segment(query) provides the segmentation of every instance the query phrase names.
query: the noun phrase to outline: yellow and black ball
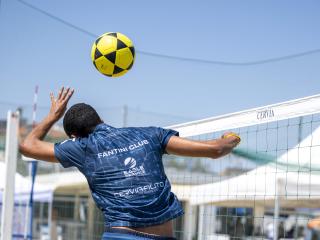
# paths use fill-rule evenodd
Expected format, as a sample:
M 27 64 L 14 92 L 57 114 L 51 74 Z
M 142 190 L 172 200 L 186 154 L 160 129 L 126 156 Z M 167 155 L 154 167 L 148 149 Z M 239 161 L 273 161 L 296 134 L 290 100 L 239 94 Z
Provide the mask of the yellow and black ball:
M 128 37 L 123 34 L 116 32 L 109 32 L 100 36 L 94 43 L 92 47 L 91 56 L 94 65 L 98 71 L 105 75 L 109 77 L 119 77 L 129 71 L 132 67 L 134 62 L 135 56 L 135 50 L 132 41 Z

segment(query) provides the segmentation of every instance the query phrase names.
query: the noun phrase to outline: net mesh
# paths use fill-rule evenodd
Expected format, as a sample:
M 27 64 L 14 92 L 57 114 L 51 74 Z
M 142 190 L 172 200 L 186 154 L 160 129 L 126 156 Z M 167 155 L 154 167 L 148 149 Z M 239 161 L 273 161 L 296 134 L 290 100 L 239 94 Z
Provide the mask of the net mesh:
M 189 219 L 183 229 L 183 239 L 242 239 L 246 237 L 253 237 L 257 239 L 274 238 L 276 234 L 281 238 L 305 237 L 309 231 L 306 227 L 308 220 L 316 216 L 316 211 L 319 207 L 320 187 L 319 183 L 320 177 L 320 114 L 314 114 L 305 116 L 249 126 L 240 128 L 235 128 L 198 135 L 196 133 L 188 138 L 204 141 L 220 138 L 225 131 L 232 131 L 238 133 L 242 139 L 241 143 L 231 154 L 218 159 L 170 158 L 166 159 L 168 168 L 171 164 L 186 172 L 177 179 L 172 178 L 174 184 L 173 189 L 181 199 L 185 199 L 185 203 L 188 207 L 186 213 Z M 279 213 L 275 212 L 275 208 L 278 203 Z M 189 221 L 190 227 L 187 227 Z

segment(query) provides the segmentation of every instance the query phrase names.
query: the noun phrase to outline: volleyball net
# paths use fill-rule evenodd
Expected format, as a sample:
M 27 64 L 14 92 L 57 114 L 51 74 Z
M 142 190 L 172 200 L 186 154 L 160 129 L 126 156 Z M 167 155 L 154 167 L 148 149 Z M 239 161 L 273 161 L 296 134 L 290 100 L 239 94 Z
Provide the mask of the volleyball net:
M 220 138 L 224 132 L 233 131 L 241 136 L 242 142 L 231 154 L 219 159 L 190 158 L 169 156 L 165 160 L 174 191 L 184 204 L 186 214 L 177 229 L 177 234 L 180 239 L 255 239 L 303 238 L 313 233 L 307 226 L 308 221 L 320 214 L 320 111 L 320 96 L 317 95 L 282 103 L 188 123 L 177 125 L 169 127 L 179 131 L 181 137 L 199 140 L 208 140 Z M 176 171 L 171 169 L 175 166 Z

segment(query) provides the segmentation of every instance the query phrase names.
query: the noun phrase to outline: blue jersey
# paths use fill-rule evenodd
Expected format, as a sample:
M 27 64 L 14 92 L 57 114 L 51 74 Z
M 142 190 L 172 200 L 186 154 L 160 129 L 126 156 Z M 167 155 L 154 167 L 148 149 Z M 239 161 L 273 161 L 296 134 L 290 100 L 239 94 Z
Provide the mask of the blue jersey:
M 64 167 L 68 167 L 75 166 L 83 173 L 87 180 L 93 197 L 98 207 L 104 212 L 106 226 L 110 227 L 115 226 L 142 227 L 160 224 L 184 214 L 180 203 L 171 191 L 171 186 L 165 174 L 162 159 L 167 144 L 171 136 L 178 135 L 178 132 L 171 130 L 153 127 L 137 128 L 114 128 L 103 123 L 98 125 L 95 129 L 93 133 L 86 138 L 78 138 L 67 140 L 63 142 L 55 144 L 55 156 Z

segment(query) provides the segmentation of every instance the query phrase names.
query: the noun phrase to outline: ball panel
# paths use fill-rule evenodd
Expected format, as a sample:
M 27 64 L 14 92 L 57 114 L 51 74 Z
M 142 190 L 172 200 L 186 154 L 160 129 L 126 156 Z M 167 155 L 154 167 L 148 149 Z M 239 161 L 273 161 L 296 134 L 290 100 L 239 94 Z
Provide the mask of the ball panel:
M 93 63 L 93 64 L 98 71 L 98 69 L 96 65 L 94 60 Z
M 122 48 L 127 48 L 127 45 L 123 42 L 121 40 L 117 39 L 117 50 L 124 49 Z
M 123 69 L 119 67 L 116 65 L 115 64 L 113 74 L 118 74 L 125 70 L 126 69 Z
M 104 74 L 105 76 L 112 77 L 112 75 L 108 74 Z
M 99 57 L 104 56 L 102 54 L 98 49 L 97 47 L 94 52 L 94 59 L 98 59 Z
M 104 56 L 108 59 L 108 60 L 114 64 L 116 63 L 116 51 L 112 52 Z
M 133 46 L 128 48 L 130 49 L 130 50 L 132 54 L 133 58 L 135 58 L 135 50 Z
M 121 40 L 125 45 L 129 47 L 133 46 L 133 44 L 131 40 L 126 36 L 120 33 L 117 33 L 117 39 Z
M 120 67 L 124 69 L 127 69 L 133 61 L 133 57 L 131 52 L 129 48 L 122 48 L 124 49 L 117 50 L 116 55 L 116 60 L 115 64 Z
M 114 71 L 114 67 L 115 65 L 106 58 L 104 56 L 95 60 L 94 63 L 97 69 L 97 70 L 106 75 L 112 75 Z
M 95 42 L 96 46 L 100 40 L 103 36 L 100 36 Z
M 115 32 L 110 32 L 103 34 L 106 35 L 112 36 L 117 38 L 117 33 Z
M 118 77 L 123 75 L 128 72 L 127 70 L 123 70 L 122 72 L 115 74 L 112 75 L 112 77 Z
M 128 67 L 126 70 L 130 70 L 132 68 L 134 61 L 132 61 L 132 62 Z
M 111 52 L 116 51 L 117 43 L 117 39 L 114 37 L 106 35 L 107 36 L 103 36 L 97 44 L 97 48 L 102 54 L 103 55 L 109 54 Z

